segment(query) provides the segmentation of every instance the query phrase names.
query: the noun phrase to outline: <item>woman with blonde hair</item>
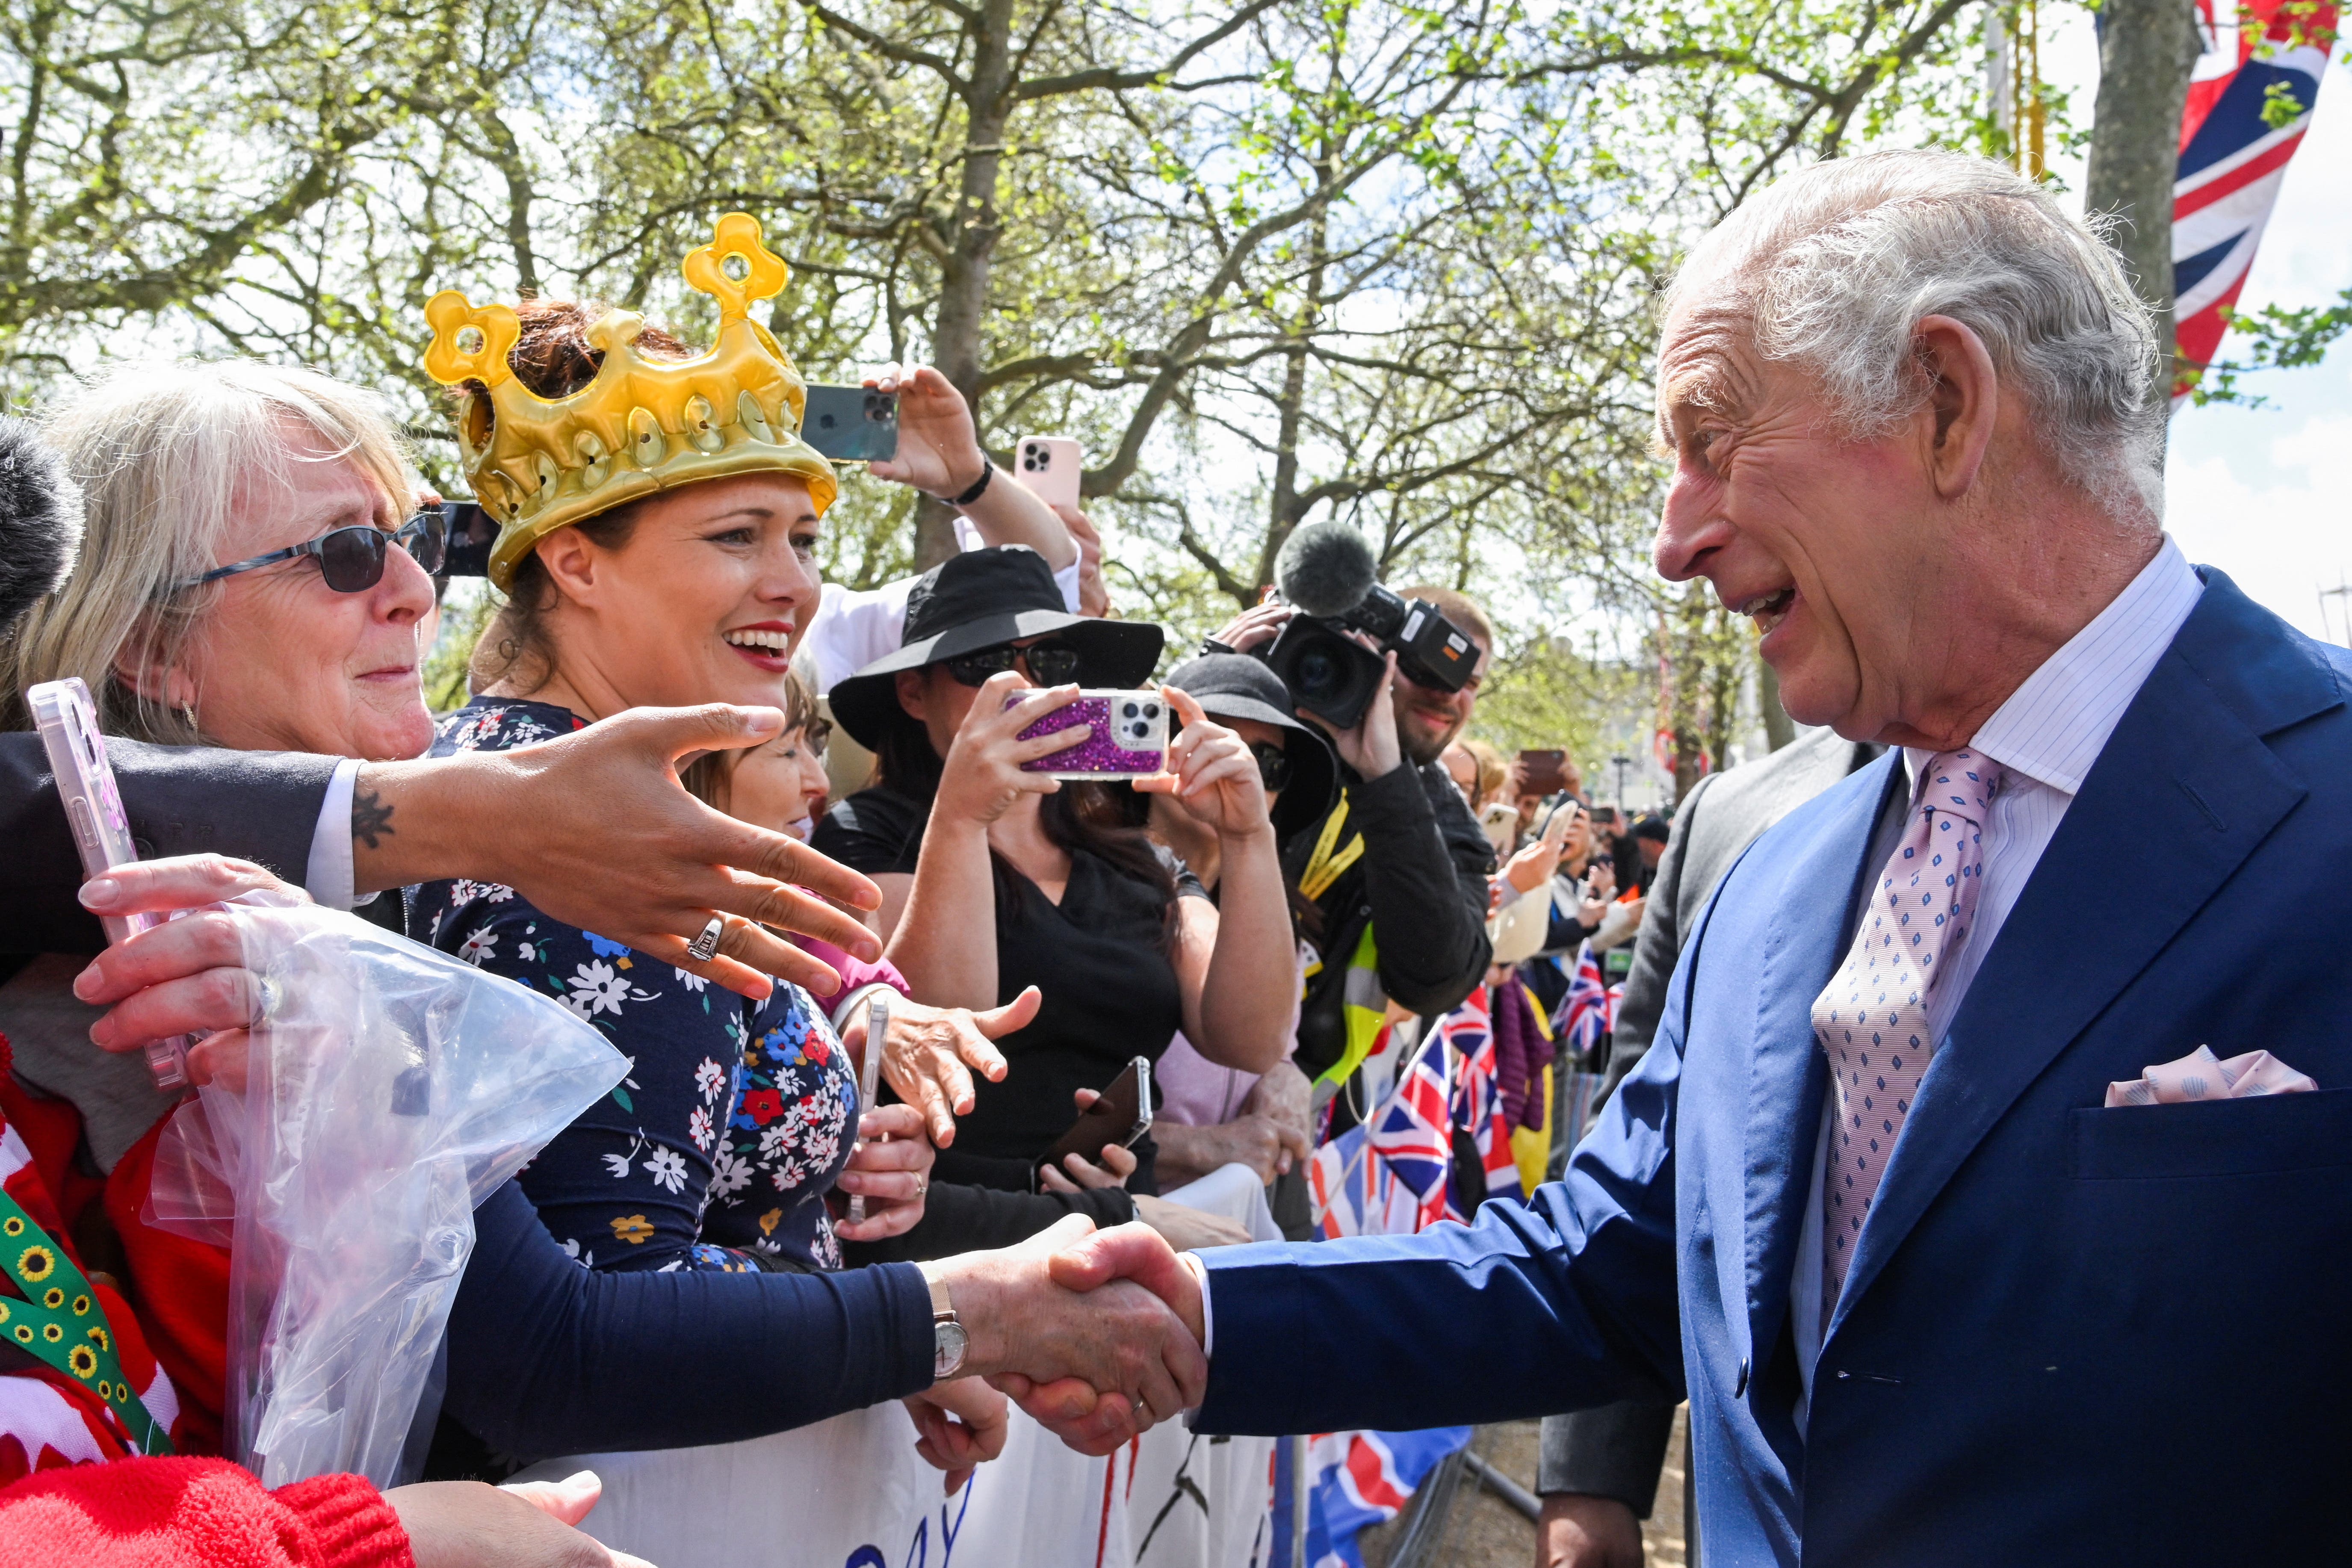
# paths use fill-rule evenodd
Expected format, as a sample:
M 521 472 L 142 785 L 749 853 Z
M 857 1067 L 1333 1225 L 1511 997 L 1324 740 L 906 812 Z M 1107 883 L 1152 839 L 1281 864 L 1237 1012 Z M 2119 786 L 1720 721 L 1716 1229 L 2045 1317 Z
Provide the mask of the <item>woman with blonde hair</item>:
M 240 361 L 127 365 L 91 384 L 44 426 L 85 495 L 85 533 L 79 563 L 63 587 L 31 608 L 0 654 L 12 725 L 24 725 L 23 694 L 32 684 L 77 675 L 89 686 L 106 731 L 156 742 L 319 752 L 376 762 L 415 757 L 432 740 L 419 679 L 420 637 L 432 624 L 444 537 L 437 510 L 413 516 L 418 484 L 395 426 L 377 396 L 308 370 Z

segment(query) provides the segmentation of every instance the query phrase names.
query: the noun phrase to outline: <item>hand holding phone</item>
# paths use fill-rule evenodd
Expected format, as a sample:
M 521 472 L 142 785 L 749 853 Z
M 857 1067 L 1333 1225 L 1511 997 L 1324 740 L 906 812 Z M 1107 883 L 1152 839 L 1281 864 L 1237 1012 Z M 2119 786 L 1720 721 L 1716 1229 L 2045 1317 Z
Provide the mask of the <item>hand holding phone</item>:
M 1130 1147 L 1149 1131 L 1153 1113 L 1151 1063 L 1140 1055 L 1131 1059 L 1126 1069 L 1081 1112 L 1075 1122 L 1036 1163 L 1039 1168 L 1059 1169 L 1066 1157 L 1074 1153 L 1091 1161 L 1100 1161 L 1105 1146 Z
M 33 685 L 26 699 L 46 749 L 86 876 L 90 877 L 139 859 L 87 685 L 79 678 Z M 188 1036 L 148 1043 L 144 1050 L 158 1089 L 174 1090 L 189 1086 L 186 1060 Z M 120 943 L 164 921 L 165 916 L 145 913 L 100 917 L 109 943 Z
M 1016 738 L 1027 741 L 1081 722 L 1089 725 L 1092 732 L 1080 743 L 1018 765 L 1021 771 L 1063 779 L 1119 779 L 1163 773 L 1168 751 L 1168 710 L 1160 693 L 1150 689 L 1082 689 L 1076 700 L 1024 729 Z M 1015 693 L 1006 700 L 1008 710 L 1024 700 L 1024 694 Z

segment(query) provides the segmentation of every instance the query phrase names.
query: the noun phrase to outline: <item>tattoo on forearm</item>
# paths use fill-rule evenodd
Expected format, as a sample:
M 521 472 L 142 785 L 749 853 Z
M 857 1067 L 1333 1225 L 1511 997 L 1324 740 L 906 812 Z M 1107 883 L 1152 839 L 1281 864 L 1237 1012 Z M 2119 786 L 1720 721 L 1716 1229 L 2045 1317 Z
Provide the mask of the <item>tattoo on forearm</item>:
M 379 848 L 379 837 L 391 835 L 395 831 L 391 825 L 394 808 L 382 802 L 374 791 L 355 789 L 352 811 L 352 832 L 353 839 L 372 850 Z

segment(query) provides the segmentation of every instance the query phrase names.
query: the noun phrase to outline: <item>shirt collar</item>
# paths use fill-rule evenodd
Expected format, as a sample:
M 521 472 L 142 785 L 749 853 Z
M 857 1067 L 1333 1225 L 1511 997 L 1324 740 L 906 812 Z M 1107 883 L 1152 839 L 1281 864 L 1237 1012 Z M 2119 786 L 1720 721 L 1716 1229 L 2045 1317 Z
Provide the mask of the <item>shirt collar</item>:
M 2106 607 L 2031 675 L 1982 725 L 1969 744 L 2012 773 L 2020 773 L 2071 796 L 2081 785 L 2125 711 L 2201 596 L 2205 585 L 2168 535 L 2158 553 Z M 1914 784 L 1931 752 L 1906 747 L 1906 763 Z

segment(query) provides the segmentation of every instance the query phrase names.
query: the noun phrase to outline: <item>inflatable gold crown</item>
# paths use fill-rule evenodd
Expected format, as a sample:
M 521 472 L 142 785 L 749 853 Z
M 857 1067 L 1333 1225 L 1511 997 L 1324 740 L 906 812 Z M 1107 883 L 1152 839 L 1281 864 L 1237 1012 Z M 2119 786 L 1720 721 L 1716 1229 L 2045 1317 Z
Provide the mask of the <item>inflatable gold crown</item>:
M 835 499 L 838 486 L 828 461 L 799 437 L 805 400 L 803 382 L 772 336 L 747 314 L 752 302 L 776 296 L 791 276 L 785 262 L 764 247 L 757 220 L 739 211 L 719 220 L 711 245 L 690 252 L 681 266 L 687 281 L 719 302 L 721 324 L 709 352 L 684 361 L 643 357 L 635 349 L 645 321 L 635 311 L 614 310 L 589 327 L 588 339 L 604 358 L 593 380 L 564 398 L 543 399 L 518 382 L 507 357 L 521 334 L 518 313 L 505 305 L 475 306 L 457 289 L 439 292 L 425 306 L 434 336 L 423 361 L 427 373 L 443 384 L 462 386 L 456 426 L 462 463 L 483 510 L 501 526 L 489 563 L 490 579 L 504 590 L 523 555 L 544 535 L 655 491 L 756 471 L 784 471 L 804 479 L 820 514 Z

